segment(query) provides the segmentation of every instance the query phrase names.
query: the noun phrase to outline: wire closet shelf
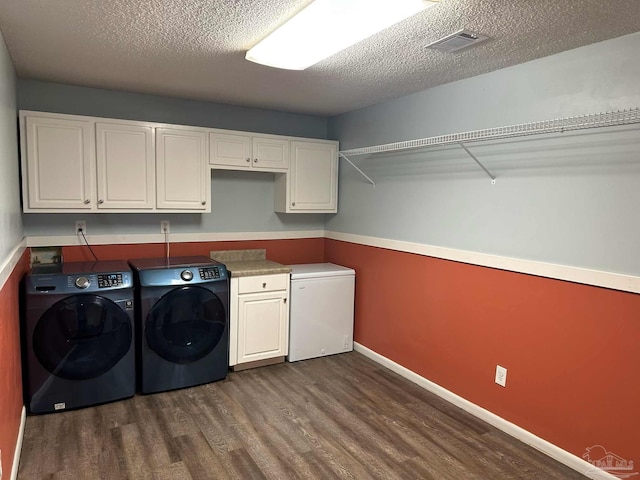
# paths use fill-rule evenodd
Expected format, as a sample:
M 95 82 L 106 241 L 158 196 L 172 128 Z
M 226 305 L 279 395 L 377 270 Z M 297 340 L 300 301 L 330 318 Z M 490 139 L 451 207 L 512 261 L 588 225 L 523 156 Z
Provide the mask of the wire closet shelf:
M 495 183 L 495 176 L 484 167 L 464 145 L 468 143 L 533 135 L 555 133 L 562 133 L 567 131 L 616 126 L 640 123 L 640 108 L 631 109 L 569 117 L 484 129 L 417 139 L 340 151 L 338 155 L 346 160 L 374 185 L 376 184 L 349 160 L 348 156 L 370 155 L 418 149 L 430 147 L 453 145 L 460 145 L 483 169 L 492 179 L 492 183 Z

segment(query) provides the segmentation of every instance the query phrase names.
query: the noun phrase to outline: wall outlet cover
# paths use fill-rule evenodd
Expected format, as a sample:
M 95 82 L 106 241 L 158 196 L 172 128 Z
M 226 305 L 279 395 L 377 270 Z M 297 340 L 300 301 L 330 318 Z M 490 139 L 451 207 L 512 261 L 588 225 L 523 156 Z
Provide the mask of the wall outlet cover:
M 86 225 L 86 221 L 76 221 L 75 224 L 75 234 L 78 235 L 79 235 L 81 230 L 86 236 L 87 232 Z
M 161 233 L 170 233 L 170 221 L 166 220 L 161 220 L 160 225 L 160 229 Z
M 506 368 L 499 365 L 496 366 L 495 383 L 504 387 L 506 387 L 507 370 Z

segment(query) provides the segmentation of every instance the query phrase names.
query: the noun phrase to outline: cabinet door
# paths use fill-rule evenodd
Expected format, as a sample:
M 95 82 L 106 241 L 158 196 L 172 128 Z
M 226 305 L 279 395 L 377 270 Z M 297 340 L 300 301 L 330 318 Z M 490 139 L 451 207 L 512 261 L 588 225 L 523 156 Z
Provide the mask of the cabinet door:
M 287 355 L 288 346 L 288 307 L 286 301 L 286 291 L 240 295 L 238 299 L 238 338 L 237 359 L 238 363 L 242 363 L 278 357 Z
M 291 141 L 291 164 L 287 180 L 288 200 L 287 210 L 291 212 L 321 212 L 328 213 L 337 212 L 337 190 L 338 166 L 337 145 L 315 142 L 309 142 Z
M 22 174 L 26 177 L 24 209 L 90 209 L 95 206 L 94 179 L 94 170 L 93 131 L 91 122 L 40 117 L 26 117 L 25 129 L 26 140 L 24 144 L 26 152 L 26 170 Z
M 251 137 L 247 135 L 224 134 L 218 133 L 209 133 L 209 163 L 215 168 L 231 169 L 235 170 L 250 169 L 252 161 L 251 156 Z
M 289 165 L 289 141 L 275 138 L 265 137 L 253 137 L 252 142 L 252 148 L 253 154 L 252 165 L 254 170 L 267 171 L 278 171 L 287 172 Z
M 106 209 L 153 209 L 155 202 L 155 156 L 153 138 L 153 128 L 144 126 L 113 123 L 96 123 L 97 174 L 98 190 L 98 207 Z
M 160 128 L 156 130 L 156 160 L 157 182 L 157 209 L 172 209 L 210 211 L 207 200 L 209 188 L 206 150 L 207 144 L 206 133 L 181 129 Z

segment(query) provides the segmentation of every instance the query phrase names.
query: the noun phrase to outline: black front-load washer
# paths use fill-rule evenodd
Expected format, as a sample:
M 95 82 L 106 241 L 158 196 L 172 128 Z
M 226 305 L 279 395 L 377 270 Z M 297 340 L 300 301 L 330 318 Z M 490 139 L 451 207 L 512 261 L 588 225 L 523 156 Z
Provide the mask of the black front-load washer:
M 225 379 L 228 369 L 229 341 L 229 278 L 225 266 L 204 256 L 186 257 L 139 259 L 129 261 L 135 275 L 137 310 L 139 385 L 141 393 L 153 393 L 197 385 Z
M 31 413 L 45 413 L 94 405 L 133 396 L 135 392 L 134 292 L 132 272 L 125 261 L 81 262 L 33 266 L 24 281 L 24 311 L 22 328 L 24 353 L 26 403 Z

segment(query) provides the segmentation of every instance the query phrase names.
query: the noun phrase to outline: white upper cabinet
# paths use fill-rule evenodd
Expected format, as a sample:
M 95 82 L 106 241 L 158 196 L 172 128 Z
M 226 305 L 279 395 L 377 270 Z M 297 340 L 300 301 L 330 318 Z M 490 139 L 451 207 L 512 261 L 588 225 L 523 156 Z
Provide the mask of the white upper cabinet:
M 95 160 L 93 145 L 94 132 L 92 123 L 88 121 L 41 117 L 27 117 L 21 128 L 26 131 L 22 136 L 22 153 L 23 207 L 25 211 L 44 209 L 69 209 L 88 210 L 95 206 L 95 185 L 93 181 Z
M 207 136 L 205 132 L 185 129 L 171 128 L 156 128 L 157 180 L 157 209 L 195 210 L 210 211 L 210 179 L 207 161 Z
M 20 130 L 23 212 L 54 213 L 91 212 L 96 213 L 211 212 L 211 169 L 219 169 L 270 172 L 275 174 L 275 211 L 286 213 L 333 213 L 337 211 L 338 142 L 187 126 L 31 111 L 19 111 Z
M 337 197 L 338 163 L 337 142 L 329 141 L 291 141 L 291 160 L 289 172 L 285 175 L 278 175 L 276 179 L 275 211 L 285 213 L 337 213 Z
M 289 166 L 289 140 L 277 136 L 261 135 L 250 135 L 238 133 L 231 133 L 211 132 L 209 136 L 210 154 L 209 162 L 213 168 L 220 169 L 286 172 Z
M 287 171 L 289 164 L 289 141 L 278 138 L 263 136 L 252 137 L 253 154 L 252 167 L 257 170 L 276 171 Z
M 96 157 L 97 161 L 98 209 L 152 209 L 155 205 L 155 157 L 153 137 L 154 133 L 153 128 L 145 126 L 113 123 L 96 123 Z
M 209 163 L 217 168 L 238 169 L 250 169 L 252 161 L 252 144 L 250 136 L 242 135 L 215 133 L 209 133 L 210 155 Z
M 102 213 L 129 212 L 156 212 L 169 210 L 176 213 L 210 211 L 210 181 L 207 160 L 207 130 L 194 127 L 167 126 L 151 123 L 39 112 L 21 111 L 20 124 L 23 188 L 23 211 L 47 213 L 98 212 Z M 156 134 L 159 138 L 156 146 Z

